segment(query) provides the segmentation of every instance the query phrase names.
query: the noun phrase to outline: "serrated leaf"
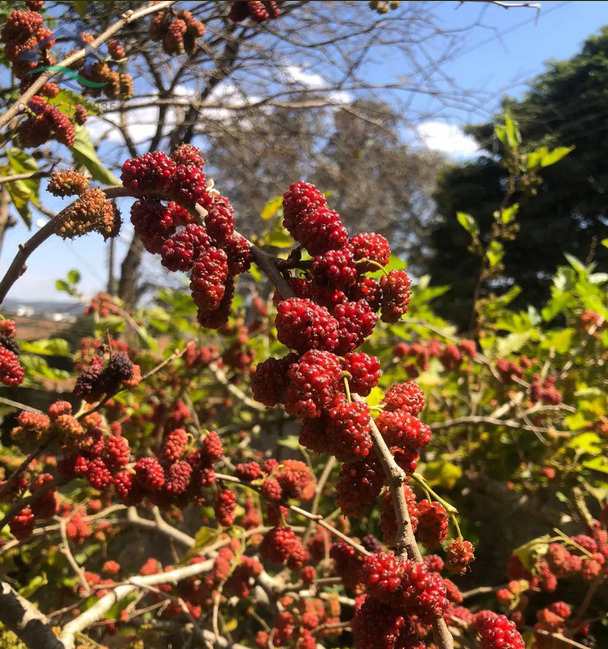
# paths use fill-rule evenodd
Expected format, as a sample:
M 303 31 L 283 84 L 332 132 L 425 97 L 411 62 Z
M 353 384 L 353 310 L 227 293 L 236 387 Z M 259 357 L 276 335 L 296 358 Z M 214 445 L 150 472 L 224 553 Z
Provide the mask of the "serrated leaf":
M 262 220 L 266 221 L 272 219 L 278 212 L 281 209 L 283 200 L 282 196 L 279 195 L 272 198 L 266 203 L 262 210 L 260 214 Z
M 97 155 L 94 147 L 87 130 L 82 126 L 76 127 L 75 139 L 71 148 L 74 159 L 77 164 L 82 165 L 88 169 L 94 179 L 105 184 L 112 185 L 120 185 L 121 181 L 105 167 Z

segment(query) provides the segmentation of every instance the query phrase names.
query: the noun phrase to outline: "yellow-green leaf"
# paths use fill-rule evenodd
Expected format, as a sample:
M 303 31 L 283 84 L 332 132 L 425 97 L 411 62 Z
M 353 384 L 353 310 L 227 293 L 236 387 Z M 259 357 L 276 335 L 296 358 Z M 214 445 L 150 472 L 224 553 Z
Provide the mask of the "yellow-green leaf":
M 72 146 L 72 152 L 74 159 L 77 164 L 85 166 L 89 171 L 94 179 L 105 184 L 114 185 L 120 185 L 121 181 L 105 167 L 97 155 L 87 130 L 82 126 L 76 128 L 75 140 Z
M 282 196 L 279 195 L 272 198 L 266 203 L 262 210 L 260 215 L 262 220 L 266 221 L 271 219 L 277 214 L 279 210 L 282 206 Z

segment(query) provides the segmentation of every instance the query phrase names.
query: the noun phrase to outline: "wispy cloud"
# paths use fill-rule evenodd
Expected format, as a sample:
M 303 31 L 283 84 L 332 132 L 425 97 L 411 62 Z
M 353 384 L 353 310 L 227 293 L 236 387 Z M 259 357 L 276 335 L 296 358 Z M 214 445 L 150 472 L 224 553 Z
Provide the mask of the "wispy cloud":
M 438 151 L 451 157 L 460 158 L 467 158 L 472 157 L 480 151 L 477 143 L 474 138 L 464 133 L 460 126 L 446 122 L 430 120 L 421 123 L 416 128 L 417 135 L 421 139 L 425 146 L 432 150 Z

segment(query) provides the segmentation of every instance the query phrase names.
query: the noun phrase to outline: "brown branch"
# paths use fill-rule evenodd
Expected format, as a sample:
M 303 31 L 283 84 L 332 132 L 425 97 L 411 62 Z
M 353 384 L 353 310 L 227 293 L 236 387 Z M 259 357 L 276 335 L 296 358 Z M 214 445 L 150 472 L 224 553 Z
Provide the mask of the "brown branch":
M 0 304 L 3 302 L 10 289 L 20 276 L 24 273 L 26 261 L 33 252 L 52 235 L 54 234 L 63 221 L 69 214 L 69 210 L 73 203 L 61 211 L 41 228 L 25 243 L 19 246 L 19 250 L 10 265 L 4 276 L 0 282 Z M 108 198 L 127 196 L 133 195 L 123 187 L 110 187 L 103 190 Z
M 57 639 L 47 618 L 38 611 L 36 607 L 20 595 L 6 582 L 0 580 L 0 621 L 10 630 L 14 633 L 29 647 L 33 649 L 63 649 L 65 645 Z
M 165 0 L 154 4 L 147 5 L 137 10 L 129 10 L 122 14 L 121 18 L 94 39 L 86 48 L 82 48 L 66 57 L 56 65 L 54 70 L 48 71 L 38 76 L 34 82 L 0 118 L 0 129 L 21 111 L 30 99 L 52 78 L 62 72 L 59 68 L 66 68 L 85 57 L 91 50 L 97 48 L 125 26 L 149 14 L 165 9 L 174 4 L 175 0 Z
M 208 366 L 211 372 L 219 383 L 226 388 L 226 390 L 246 406 L 252 409 L 261 412 L 266 412 L 266 407 L 254 400 L 250 398 L 241 390 L 235 385 L 229 381 L 227 376 L 217 364 L 212 362 Z

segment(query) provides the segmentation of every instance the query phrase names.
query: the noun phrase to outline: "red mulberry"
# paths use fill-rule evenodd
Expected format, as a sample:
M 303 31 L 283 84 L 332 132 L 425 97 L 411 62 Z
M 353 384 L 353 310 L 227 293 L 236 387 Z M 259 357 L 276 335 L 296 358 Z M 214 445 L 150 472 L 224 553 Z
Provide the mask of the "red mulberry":
M 192 473 L 192 468 L 190 464 L 183 460 L 179 460 L 169 465 L 166 474 L 165 488 L 168 493 L 174 495 L 180 495 L 186 492 L 190 484 Z
M 197 224 L 188 224 L 183 230 L 174 234 L 164 241 L 161 250 L 161 261 L 164 266 L 172 271 L 190 271 L 194 262 L 210 245 L 210 239 L 205 229 L 201 226 Z
M 418 416 L 422 411 L 425 405 L 424 394 L 418 385 L 413 381 L 395 384 L 390 387 L 385 394 L 383 402 L 386 410 L 391 411 L 401 410 L 409 413 L 414 416 Z
M 177 167 L 176 163 L 163 152 L 155 151 L 128 160 L 123 164 L 121 178 L 124 186 L 129 190 L 139 194 L 165 197 L 171 188 Z
M 331 351 L 336 347 L 338 340 L 338 323 L 328 310 L 307 299 L 297 298 L 290 298 L 280 302 L 277 308 L 278 313 L 276 318 L 277 336 L 282 343 L 302 353 L 311 349 Z
M 368 457 L 372 447 L 372 441 L 369 424 L 369 411 L 366 404 L 356 402 L 352 403 L 343 400 L 329 410 L 327 416 L 327 428 L 326 432 L 330 450 L 339 460 L 346 461 Z
M 185 451 L 188 444 L 188 435 L 185 429 L 181 428 L 177 428 L 169 432 L 166 437 L 165 441 L 163 445 L 162 454 L 163 458 L 169 462 L 174 462 L 181 458 Z
M 200 310 L 207 311 L 213 311 L 219 308 L 225 295 L 228 275 L 228 262 L 226 254 L 223 250 L 213 247 L 209 247 L 193 266 L 190 278 L 190 286 L 193 298 Z
M 332 250 L 313 258 L 311 269 L 314 280 L 318 285 L 344 289 L 354 284 L 358 274 L 354 262 L 352 250 L 347 246 L 340 249 Z
M 431 438 L 431 431 L 429 427 L 418 419 L 404 410 L 399 410 L 395 411 L 385 411 L 380 414 L 376 421 L 377 425 L 389 447 L 393 445 L 407 447 L 414 449 L 420 448 L 426 446 L 429 442 Z
M 480 637 L 480 645 L 481 649 L 525 649 L 525 644 L 514 623 L 505 616 L 489 611 L 481 611 L 475 615 L 473 625 Z
M 446 549 L 446 567 L 452 573 L 461 575 L 466 573 L 470 565 L 475 560 L 474 551 L 474 547 L 469 541 L 462 539 L 455 539 L 449 543 Z
M 234 209 L 231 203 L 227 197 L 220 195 L 213 195 L 212 200 L 204 206 L 208 213 L 205 217 L 205 225 L 209 234 L 216 244 L 221 246 L 232 237 L 234 230 Z
M 375 233 L 362 233 L 354 236 L 350 241 L 353 251 L 354 258 L 357 263 L 357 269 L 361 272 L 366 272 L 375 271 L 387 264 L 390 258 L 391 253 L 390 246 L 386 238 L 379 234 Z
M 201 168 L 193 165 L 177 165 L 171 182 L 170 193 L 173 199 L 179 203 L 187 207 L 192 207 L 197 203 L 203 205 L 206 201 L 208 196 L 205 175 Z
M 8 386 L 16 386 L 22 383 L 25 377 L 25 372 L 16 354 L 5 347 L 0 345 L 0 382 Z
M 384 481 L 384 475 L 381 468 L 375 460 L 366 459 L 360 461 L 343 464 L 336 487 L 336 494 L 338 503 L 345 514 L 349 516 L 359 516 L 367 511 L 375 502 L 382 488 Z
M 391 323 L 396 322 L 407 312 L 411 295 L 411 282 L 409 277 L 405 271 L 399 271 L 395 270 L 382 277 L 380 281 L 380 287 L 382 291 L 381 312 L 381 318 L 384 322 Z
M 215 505 L 215 514 L 219 524 L 225 527 L 230 527 L 234 523 L 236 504 L 236 496 L 231 490 L 225 489 L 218 492 Z
M 152 492 L 160 490 L 165 485 L 165 474 L 163 468 L 156 458 L 150 457 L 139 458 L 135 465 L 136 478 L 139 484 L 145 489 Z
M 417 511 L 418 522 L 417 535 L 420 541 L 429 548 L 435 548 L 447 537 L 448 531 L 448 516 L 446 511 L 440 503 L 423 499 L 418 502 Z
M 365 340 L 372 332 L 376 323 L 376 316 L 367 303 L 363 299 L 356 302 L 345 302 L 337 305 L 333 311 L 333 315 L 338 324 L 338 343 L 335 349 L 336 353 L 342 355 L 352 351 L 362 344 Z
M 352 392 L 365 396 L 369 395 L 371 391 L 377 384 L 381 374 L 380 364 L 378 358 L 362 352 L 352 352 L 345 354 L 343 364 L 344 370 L 350 374 L 349 385 Z
M 310 350 L 288 368 L 288 385 L 286 397 L 286 410 L 295 416 L 312 418 L 320 416 L 324 410 L 328 408 L 341 387 L 341 369 L 338 357 L 328 352 L 316 350 Z
M 300 539 L 290 527 L 275 527 L 266 533 L 260 547 L 260 552 L 263 559 L 272 563 L 282 565 L 287 565 L 292 568 L 297 568 L 302 566 L 307 560 L 307 552 Z
M 254 398 L 261 403 L 268 406 L 273 406 L 284 402 L 286 396 L 287 386 L 287 375 L 290 365 L 297 360 L 298 356 L 292 353 L 280 359 L 272 358 L 268 358 L 257 366 L 251 379 L 251 386 Z

